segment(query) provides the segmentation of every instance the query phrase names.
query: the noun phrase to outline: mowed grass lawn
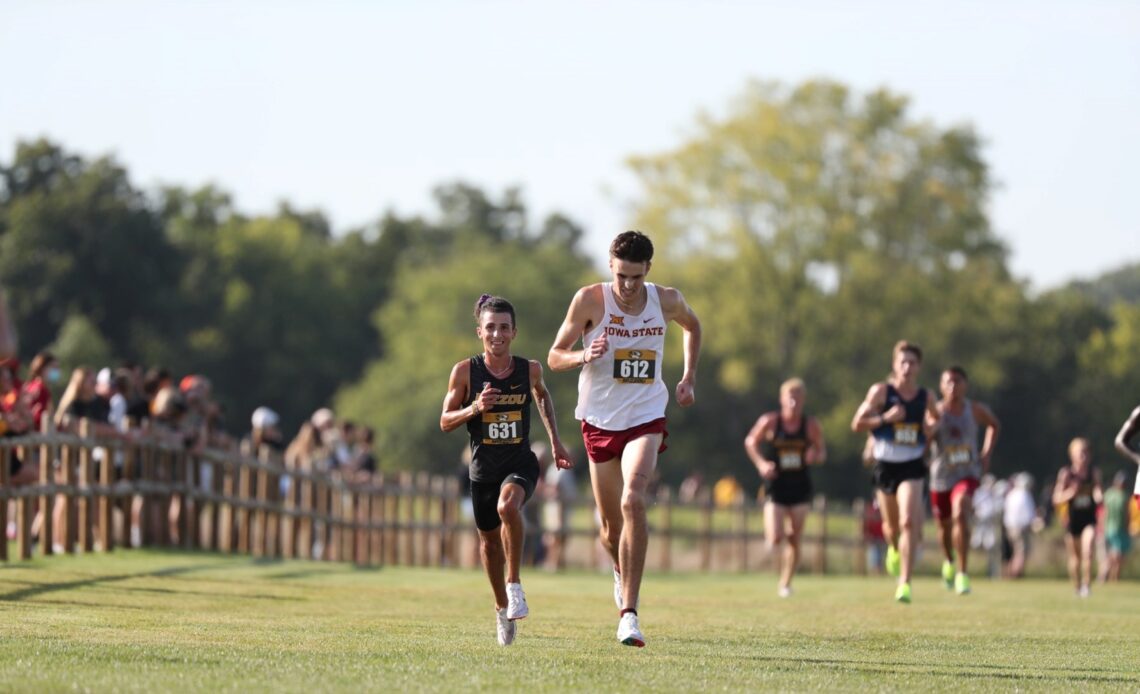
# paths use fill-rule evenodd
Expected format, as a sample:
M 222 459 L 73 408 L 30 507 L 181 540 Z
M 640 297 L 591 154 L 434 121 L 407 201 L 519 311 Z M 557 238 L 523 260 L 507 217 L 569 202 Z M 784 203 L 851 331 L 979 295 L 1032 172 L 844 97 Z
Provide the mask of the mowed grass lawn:
M 885 578 L 800 577 L 792 599 L 776 598 L 774 575 L 649 575 L 642 600 L 642 625 L 649 643 L 644 650 L 621 646 L 615 639 L 616 618 L 609 575 L 523 573 L 532 616 L 523 621 L 514 647 L 497 646 L 487 581 L 476 571 L 398 568 L 362 570 L 343 565 L 253 560 L 198 553 L 120 551 L 116 553 L 9 563 L 0 567 L 0 605 L 5 629 L 0 641 L 0 691 L 459 691 L 948 690 L 1057 690 L 1064 688 L 1122 691 L 1140 690 L 1140 582 L 1095 588 L 1091 599 L 1081 600 L 1061 581 L 991 582 L 976 578 L 973 596 L 955 597 L 929 576 L 915 581 L 913 605 L 893 604 L 891 583 Z

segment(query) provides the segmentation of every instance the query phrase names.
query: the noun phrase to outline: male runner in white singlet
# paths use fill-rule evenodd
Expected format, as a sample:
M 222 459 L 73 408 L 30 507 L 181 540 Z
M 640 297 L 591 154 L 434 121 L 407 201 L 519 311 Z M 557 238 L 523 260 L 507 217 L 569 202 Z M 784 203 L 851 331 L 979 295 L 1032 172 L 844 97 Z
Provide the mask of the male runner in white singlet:
M 580 420 L 590 465 L 592 487 L 601 518 L 601 542 L 614 561 L 614 598 L 620 613 L 617 638 L 622 644 L 643 647 L 646 639 L 640 630 L 637 607 L 647 548 L 646 490 L 667 437 L 665 414 L 669 394 L 661 375 L 667 322 L 674 321 L 684 329 L 684 372 L 676 387 L 676 402 L 684 408 L 692 404 L 701 337 L 700 322 L 678 290 L 646 282 L 654 250 L 650 239 L 638 231 L 628 231 L 618 235 L 609 247 L 612 282 L 589 285 L 577 291 L 548 356 L 549 367 L 557 372 L 581 367 L 576 418 Z M 580 338 L 584 349 L 573 349 Z
M 1123 424 L 1114 441 L 1115 447 L 1120 453 L 1136 464 L 1140 465 L 1140 454 L 1134 447 L 1135 440 L 1140 432 L 1140 406 L 1137 406 Z M 1138 472 L 1134 488 L 1134 496 L 1140 502 L 1140 472 Z

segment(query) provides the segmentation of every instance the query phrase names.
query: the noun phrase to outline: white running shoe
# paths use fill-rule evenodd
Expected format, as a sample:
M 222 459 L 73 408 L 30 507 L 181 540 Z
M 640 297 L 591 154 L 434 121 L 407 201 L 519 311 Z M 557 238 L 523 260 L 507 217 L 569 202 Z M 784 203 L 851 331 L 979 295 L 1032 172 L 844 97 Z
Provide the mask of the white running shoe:
M 789 586 L 779 586 L 777 593 L 778 597 L 783 598 L 789 598 L 793 593 L 793 589 Z
M 617 631 L 617 640 L 623 644 L 628 646 L 645 647 L 645 638 L 639 627 L 638 616 L 632 612 L 627 612 L 621 618 Z
M 1077 592 L 1078 597 L 1083 598 L 1088 598 L 1090 595 L 1090 590 L 1088 585 L 1081 585 Z
M 503 646 L 511 645 L 515 639 L 517 628 L 515 622 L 510 620 L 507 616 L 507 608 L 496 609 L 497 633 L 497 639 L 499 644 Z
M 508 605 L 506 609 L 507 618 L 512 621 L 522 619 L 528 616 L 529 612 L 524 593 L 520 583 L 507 583 Z

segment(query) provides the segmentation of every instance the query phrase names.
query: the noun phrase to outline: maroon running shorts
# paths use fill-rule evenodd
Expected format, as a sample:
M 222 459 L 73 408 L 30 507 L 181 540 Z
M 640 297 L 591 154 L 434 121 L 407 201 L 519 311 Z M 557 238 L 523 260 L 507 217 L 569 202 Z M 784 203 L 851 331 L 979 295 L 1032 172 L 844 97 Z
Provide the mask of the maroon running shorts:
M 955 499 L 963 495 L 970 496 L 978 489 L 979 482 L 976 478 L 970 477 L 958 481 L 949 491 L 942 492 L 930 491 L 931 506 L 934 518 L 939 519 L 952 517 L 952 504 Z
M 643 424 L 619 431 L 612 431 L 601 429 L 582 421 L 581 425 L 584 442 L 589 460 L 593 462 L 605 462 L 621 456 L 624 449 L 629 442 L 641 436 L 648 434 L 663 433 L 662 441 L 657 453 L 664 452 L 667 447 L 665 443 L 668 433 L 666 426 L 666 418 L 662 417 Z

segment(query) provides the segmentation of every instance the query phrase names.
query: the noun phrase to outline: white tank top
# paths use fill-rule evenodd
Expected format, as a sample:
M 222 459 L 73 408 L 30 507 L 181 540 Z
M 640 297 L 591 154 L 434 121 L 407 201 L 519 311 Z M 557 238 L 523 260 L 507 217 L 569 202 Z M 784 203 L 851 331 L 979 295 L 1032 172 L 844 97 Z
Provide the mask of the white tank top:
M 656 285 L 646 282 L 647 304 L 639 315 L 626 314 L 619 309 L 614 299 L 612 286 L 608 283 L 602 286 L 605 310 L 600 322 L 584 335 L 583 344 L 587 346 L 604 331 L 608 336 L 609 348 L 603 356 L 584 365 L 579 375 L 579 398 L 574 417 L 601 429 L 612 431 L 625 430 L 663 417 L 668 401 L 668 391 L 662 378 L 666 326 Z

